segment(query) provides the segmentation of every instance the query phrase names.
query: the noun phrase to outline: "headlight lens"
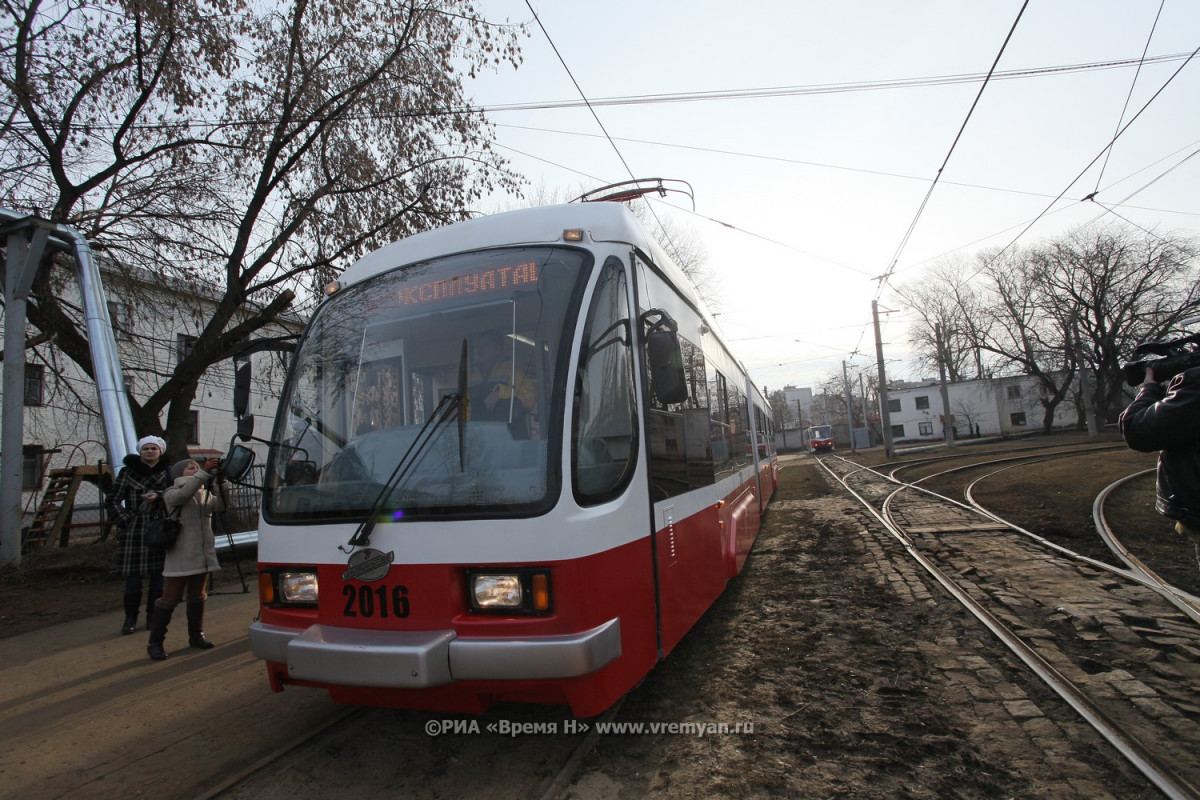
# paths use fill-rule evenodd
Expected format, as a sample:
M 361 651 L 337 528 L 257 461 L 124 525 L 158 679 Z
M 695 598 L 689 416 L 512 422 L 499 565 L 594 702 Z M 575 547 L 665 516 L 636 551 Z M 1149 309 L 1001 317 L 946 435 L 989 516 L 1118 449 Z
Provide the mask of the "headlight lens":
M 515 612 L 529 614 L 544 614 L 552 612 L 550 573 L 547 568 L 522 568 L 511 571 L 467 571 L 468 602 L 471 610 L 483 612 Z
M 508 608 L 517 609 L 521 608 L 523 595 L 520 577 L 514 574 L 482 574 L 473 576 L 471 589 L 474 605 L 479 608 Z
M 284 603 L 299 604 L 318 604 L 318 583 L 316 573 L 311 571 L 285 571 L 278 574 L 279 599 Z

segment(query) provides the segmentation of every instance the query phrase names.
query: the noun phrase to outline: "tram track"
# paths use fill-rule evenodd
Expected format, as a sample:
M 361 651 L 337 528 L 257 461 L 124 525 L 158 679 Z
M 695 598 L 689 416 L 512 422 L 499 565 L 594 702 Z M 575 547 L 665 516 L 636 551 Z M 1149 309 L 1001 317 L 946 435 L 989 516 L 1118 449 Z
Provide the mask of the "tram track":
M 1001 473 L 1030 463 L 1082 456 L 1121 448 L 1102 446 L 1098 447 L 1076 447 L 1059 451 L 1017 455 L 979 461 L 926 475 L 907 485 L 917 488 L 919 482 L 960 472 L 1002 465 L 970 480 L 962 490 L 966 504 L 989 519 L 1065 556 L 1076 559 L 1137 582 L 1157 592 L 1194 622 L 1200 625 L 1200 598 L 1178 588 L 1161 577 L 1141 559 L 1122 544 L 1108 522 L 1104 510 L 1106 502 L 1116 490 L 1131 480 L 1154 473 L 1154 469 L 1141 470 L 1123 477 L 1103 488 L 1097 495 L 1092 507 L 1092 516 L 1096 532 L 1112 554 L 1124 564 L 1124 568 L 1114 566 L 1066 548 L 988 509 L 974 495 L 975 486 Z M 906 464 L 889 472 L 889 479 L 899 481 L 895 474 Z
M 932 475 L 906 483 L 896 476 L 915 464 L 894 464 L 872 470 L 837 456 L 817 460 L 897 540 L 918 564 L 1060 697 L 1168 797 L 1200 798 L 1200 762 L 1192 754 L 1200 737 L 1192 687 L 1171 674 L 1173 657 L 1200 651 L 1200 632 L 1193 620 L 1146 571 L 1109 565 L 1071 551 L 1028 531 L 1014 532 L 1010 523 L 983 508 L 951 499 L 916 484 Z M 1070 456 L 1073 452 L 1012 455 L 1021 461 Z

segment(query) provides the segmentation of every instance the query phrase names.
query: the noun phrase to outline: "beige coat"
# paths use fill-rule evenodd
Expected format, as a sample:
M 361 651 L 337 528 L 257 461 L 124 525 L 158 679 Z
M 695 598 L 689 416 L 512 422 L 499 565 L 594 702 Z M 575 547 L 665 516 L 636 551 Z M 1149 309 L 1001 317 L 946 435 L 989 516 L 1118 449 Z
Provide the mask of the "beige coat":
M 178 478 L 164 493 L 165 504 L 170 512 L 181 506 L 180 518 L 182 529 L 175 545 L 166 553 L 163 575 L 167 577 L 179 577 L 214 572 L 220 569 L 216 554 L 212 526 L 212 514 L 225 509 L 224 487 L 220 484 L 217 492 L 211 492 L 205 487 L 211 477 L 201 469 L 192 475 Z

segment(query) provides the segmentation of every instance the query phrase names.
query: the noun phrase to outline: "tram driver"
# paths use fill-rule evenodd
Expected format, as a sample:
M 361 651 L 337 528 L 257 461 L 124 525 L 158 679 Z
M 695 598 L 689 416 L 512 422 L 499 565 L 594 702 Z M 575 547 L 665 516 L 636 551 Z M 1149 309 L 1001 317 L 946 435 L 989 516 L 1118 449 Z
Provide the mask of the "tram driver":
M 531 382 L 515 370 L 511 355 L 505 348 L 506 338 L 500 331 L 491 330 L 476 336 L 472 348 L 472 365 L 468 381 L 470 405 L 470 417 L 474 420 L 510 422 L 513 438 L 526 439 L 530 437 L 529 418 L 535 406 Z

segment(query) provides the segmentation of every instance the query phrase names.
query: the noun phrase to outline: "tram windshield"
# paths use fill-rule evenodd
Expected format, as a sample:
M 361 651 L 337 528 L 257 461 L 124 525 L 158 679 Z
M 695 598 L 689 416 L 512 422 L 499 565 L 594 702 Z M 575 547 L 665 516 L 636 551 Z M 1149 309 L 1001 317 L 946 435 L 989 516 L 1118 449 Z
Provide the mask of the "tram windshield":
M 263 514 L 272 522 L 354 519 L 368 513 L 385 490 L 382 512 L 394 519 L 490 513 L 536 513 L 557 497 L 565 377 L 575 316 L 592 258 L 586 251 L 550 247 L 497 249 L 457 255 L 391 270 L 335 295 L 319 309 L 296 354 L 291 376 L 282 396 L 269 461 Z M 462 386 L 467 397 L 442 421 L 432 418 L 447 395 L 458 395 Z M 394 476 L 406 453 L 408 464 Z

